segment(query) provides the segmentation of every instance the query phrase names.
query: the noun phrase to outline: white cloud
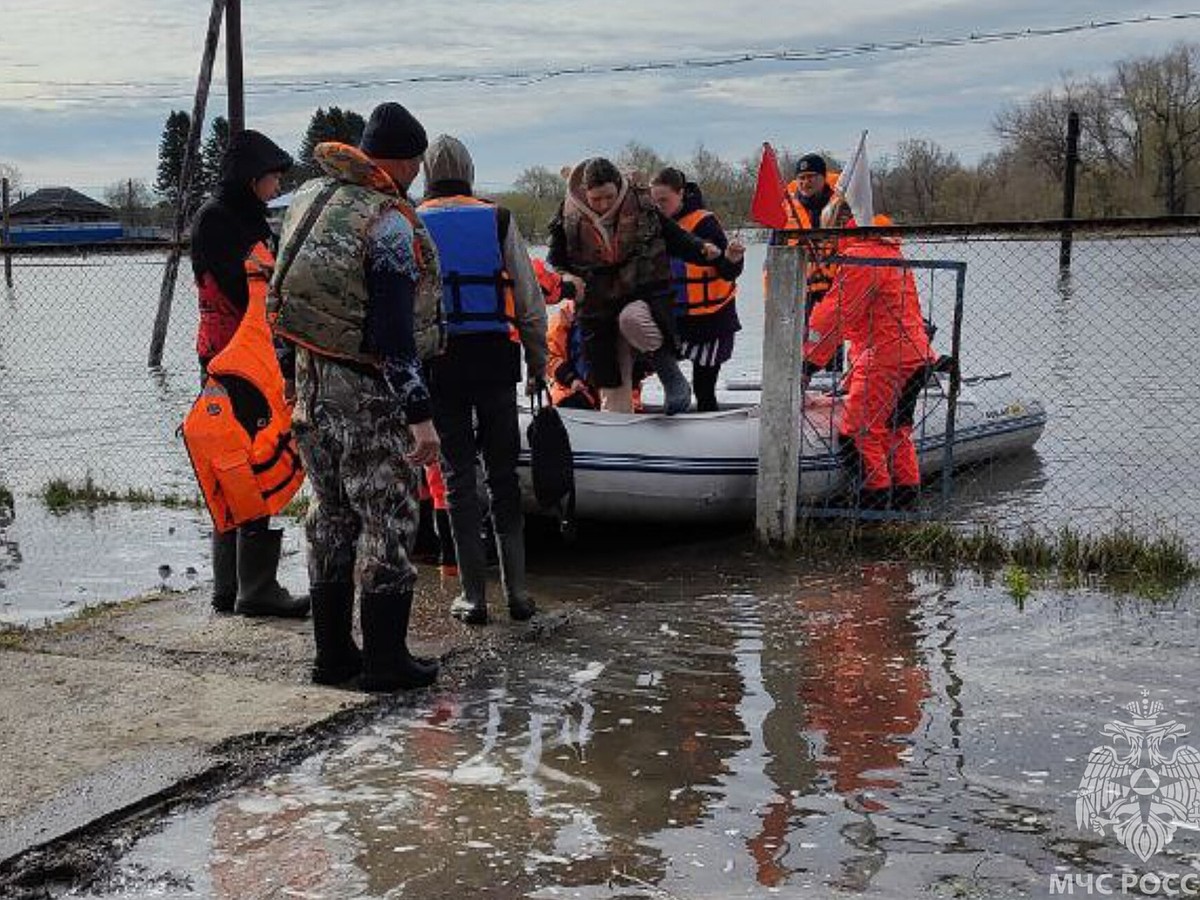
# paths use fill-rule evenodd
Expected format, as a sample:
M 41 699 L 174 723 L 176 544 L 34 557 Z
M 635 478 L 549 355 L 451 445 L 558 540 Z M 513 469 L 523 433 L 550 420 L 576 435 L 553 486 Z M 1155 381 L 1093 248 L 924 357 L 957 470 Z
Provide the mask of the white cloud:
M 990 120 L 1001 106 L 1057 81 L 1063 72 L 1098 73 L 1132 53 L 1157 53 L 1200 31 L 1186 22 L 985 45 L 865 56 L 823 65 L 757 63 L 720 69 L 570 77 L 528 85 L 404 85 L 309 92 L 253 93 L 246 99 L 250 122 L 294 150 L 314 108 L 341 104 L 366 113 L 379 100 L 399 98 L 422 116 L 431 130 L 459 133 L 474 146 L 482 180 L 502 184 L 526 166 L 617 149 L 633 136 L 671 153 L 688 154 L 698 141 L 729 156 L 747 155 L 763 139 L 839 148 L 866 126 L 877 154 L 902 136 L 930 137 L 969 160 L 991 148 Z M 876 0 L 847 0 L 832 7 L 806 3 L 780 4 L 764 15 L 756 7 L 705 0 L 614 0 L 601 6 L 589 0 L 412 0 L 403 4 L 357 0 L 256 0 L 244 9 L 247 85 L 256 92 L 275 82 L 389 78 L 463 71 L 490 72 L 705 56 L 735 51 L 817 47 L 1034 27 L 1132 14 L 1114 0 L 1080 6 L 1019 0 L 982 7 L 967 0 L 898 0 L 881 13 Z M 189 108 L 208 8 L 196 0 L 5 0 L 3 53 L 0 62 L 0 159 L 17 161 L 30 182 L 76 180 L 96 185 L 126 176 L 152 177 L 161 125 L 171 108 Z M 223 111 L 220 57 L 209 112 Z M 1172 3 L 1150 0 L 1136 14 L 1169 12 Z M 64 81 L 131 83 L 68 87 Z

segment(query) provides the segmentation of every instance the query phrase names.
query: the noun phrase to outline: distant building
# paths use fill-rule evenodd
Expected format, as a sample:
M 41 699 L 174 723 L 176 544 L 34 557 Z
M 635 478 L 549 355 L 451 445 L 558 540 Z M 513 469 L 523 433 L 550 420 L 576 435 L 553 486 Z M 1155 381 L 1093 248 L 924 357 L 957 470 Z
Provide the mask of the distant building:
M 116 212 L 110 207 L 68 187 L 52 187 L 38 190 L 11 205 L 9 211 L 11 244 L 54 243 L 86 243 L 119 239 L 124 235 Z

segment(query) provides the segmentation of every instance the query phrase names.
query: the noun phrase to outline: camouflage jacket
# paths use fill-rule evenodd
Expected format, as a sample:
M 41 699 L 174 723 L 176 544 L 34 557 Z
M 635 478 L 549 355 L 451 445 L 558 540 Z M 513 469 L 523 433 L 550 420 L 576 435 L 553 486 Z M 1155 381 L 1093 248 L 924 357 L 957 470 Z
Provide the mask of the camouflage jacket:
M 374 365 L 380 362 L 365 345 L 368 302 L 365 266 L 370 230 L 386 211 L 396 209 L 413 228 L 412 254 L 419 270 L 413 320 L 414 340 L 419 358 L 425 361 L 442 352 L 445 342 L 441 310 L 441 279 L 435 245 L 406 197 L 392 179 L 359 150 L 348 145 L 330 142 L 318 145 L 313 157 L 327 175 L 307 182 L 297 190 L 283 222 L 278 263 L 269 306 L 277 334 L 323 355 Z M 293 247 L 297 230 L 318 198 L 332 190 L 299 247 Z

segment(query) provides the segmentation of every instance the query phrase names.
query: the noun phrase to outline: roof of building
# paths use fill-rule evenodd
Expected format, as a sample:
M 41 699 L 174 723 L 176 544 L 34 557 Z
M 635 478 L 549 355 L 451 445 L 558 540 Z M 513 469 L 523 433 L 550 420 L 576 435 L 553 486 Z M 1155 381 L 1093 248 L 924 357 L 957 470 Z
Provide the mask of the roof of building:
M 116 218 L 116 212 L 111 208 L 69 187 L 47 187 L 33 192 L 10 206 L 10 218 L 29 221 L 82 220 L 111 220 Z

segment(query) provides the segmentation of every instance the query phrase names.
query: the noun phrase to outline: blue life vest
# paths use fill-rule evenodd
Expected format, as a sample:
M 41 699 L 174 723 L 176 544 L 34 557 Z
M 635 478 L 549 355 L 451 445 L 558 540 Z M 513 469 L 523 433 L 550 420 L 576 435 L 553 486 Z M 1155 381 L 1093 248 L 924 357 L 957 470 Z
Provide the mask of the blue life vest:
M 419 207 L 418 213 L 432 236 L 437 248 L 443 282 L 442 304 L 449 335 L 491 333 L 505 334 L 515 339 L 513 283 L 505 269 L 498 230 L 498 212 L 495 206 L 478 201 L 459 206 L 466 198 L 452 198 L 453 203 L 442 204 L 438 200 L 428 201 Z

